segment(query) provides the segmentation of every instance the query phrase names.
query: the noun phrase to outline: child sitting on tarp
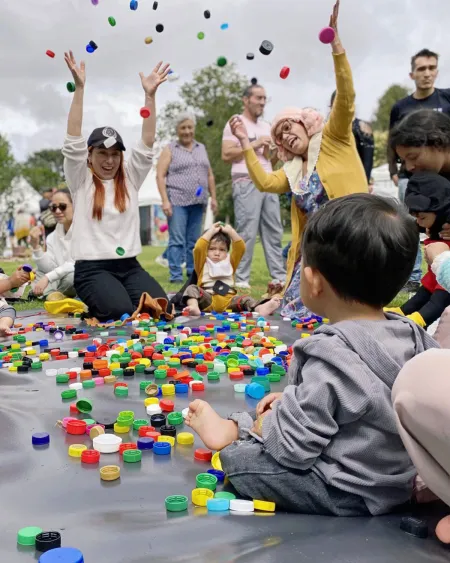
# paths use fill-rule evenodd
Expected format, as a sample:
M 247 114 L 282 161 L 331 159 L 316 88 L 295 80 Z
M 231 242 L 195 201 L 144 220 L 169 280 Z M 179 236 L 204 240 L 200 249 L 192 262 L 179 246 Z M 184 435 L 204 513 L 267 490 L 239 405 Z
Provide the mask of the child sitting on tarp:
M 428 230 L 429 238 L 423 243 L 427 245 L 440 240 L 450 246 L 450 241 L 443 241 L 440 236 L 440 232 L 444 224 L 450 222 L 450 182 L 438 174 L 430 171 L 417 172 L 409 181 L 405 196 L 405 202 L 411 214 L 416 217 L 417 222 L 420 227 Z M 399 309 L 401 313 L 408 316 L 422 327 L 430 326 L 433 322 L 440 318 L 444 311 L 450 304 L 450 293 L 438 283 L 436 276 L 430 267 L 423 278 L 418 292 Z
M 184 315 L 199 316 L 202 311 L 213 311 L 221 313 L 229 308 L 234 312 L 249 311 L 256 311 L 262 316 L 272 314 L 279 306 L 279 300 L 274 298 L 264 303 L 258 302 L 250 296 L 237 295 L 234 278 L 235 272 L 245 252 L 245 243 L 238 233 L 229 225 L 217 222 L 198 239 L 193 252 L 194 258 L 194 267 L 197 278 L 197 284 L 188 286 L 184 292 L 182 300 L 186 306 L 183 311 Z
M 13 326 L 16 316 L 16 312 L 14 308 L 6 302 L 5 296 L 10 297 L 18 297 L 11 292 L 11 291 L 22 286 L 30 281 L 30 272 L 25 271 L 20 267 L 10 276 L 6 275 L 0 267 L 0 337 L 10 336 L 12 334 L 11 327 Z

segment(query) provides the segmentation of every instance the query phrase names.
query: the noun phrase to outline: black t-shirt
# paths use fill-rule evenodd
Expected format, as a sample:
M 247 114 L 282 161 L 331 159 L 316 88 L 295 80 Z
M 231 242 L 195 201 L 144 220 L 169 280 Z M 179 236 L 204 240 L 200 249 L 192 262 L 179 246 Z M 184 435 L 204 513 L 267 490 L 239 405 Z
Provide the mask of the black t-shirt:
M 411 95 L 398 101 L 392 108 L 390 118 L 390 130 L 407 115 L 415 111 L 426 109 L 430 109 L 442 112 L 450 116 L 450 89 L 438 89 L 437 87 L 432 95 L 424 99 L 416 99 Z M 402 177 L 407 177 L 409 176 L 405 169 L 402 167 L 399 176 Z M 394 172 L 391 166 L 391 174 Z

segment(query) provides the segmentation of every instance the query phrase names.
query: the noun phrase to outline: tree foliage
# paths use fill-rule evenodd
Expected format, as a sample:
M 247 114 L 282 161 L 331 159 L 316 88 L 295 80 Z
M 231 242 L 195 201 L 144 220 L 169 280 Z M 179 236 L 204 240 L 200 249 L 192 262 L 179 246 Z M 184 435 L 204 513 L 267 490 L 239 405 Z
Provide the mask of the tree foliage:
M 382 96 L 378 99 L 378 106 L 374 116 L 373 124 L 372 123 L 374 131 L 388 131 L 390 126 L 390 115 L 393 105 L 398 101 L 406 97 L 411 93 L 409 91 L 405 86 L 395 84 L 390 86 Z
M 41 193 L 47 189 L 57 186 L 64 181 L 63 162 L 63 157 L 60 149 L 46 149 L 32 153 L 22 167 L 22 174 L 32 186 L 36 190 Z
M 7 139 L 0 135 L 0 193 L 6 192 L 10 189 L 12 181 L 18 175 L 18 166 L 11 151 L 11 147 Z
M 187 109 L 193 112 L 197 118 L 196 139 L 207 147 L 208 154 L 215 176 L 217 187 L 217 194 L 219 205 L 218 219 L 224 220 L 228 218 L 233 221 L 233 203 L 232 199 L 230 166 L 224 163 L 221 158 L 222 133 L 226 123 L 232 115 L 242 111 L 242 93 L 249 80 L 236 71 L 232 64 L 222 68 L 212 65 L 195 72 L 192 81 L 183 85 L 180 89 L 181 102 L 172 102 L 166 105 L 159 117 L 158 140 L 161 143 L 174 137 L 176 116 L 179 112 Z
M 374 131 L 375 148 L 374 161 L 374 166 L 375 168 L 387 163 L 387 144 L 389 135 L 389 131 Z

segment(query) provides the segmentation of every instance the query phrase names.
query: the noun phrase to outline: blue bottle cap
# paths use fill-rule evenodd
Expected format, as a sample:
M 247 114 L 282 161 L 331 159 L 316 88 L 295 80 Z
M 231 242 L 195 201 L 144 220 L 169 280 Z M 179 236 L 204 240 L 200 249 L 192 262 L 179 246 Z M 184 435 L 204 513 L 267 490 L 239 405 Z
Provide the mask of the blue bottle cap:
M 40 340 L 39 342 L 39 346 L 41 347 L 45 347 L 48 346 L 49 343 L 48 340 Z
M 229 24 L 227 23 L 223 23 L 223 25 L 222 23 L 220 27 L 221 29 L 222 30 L 227 30 L 229 28 Z
M 97 348 L 95 345 L 90 345 L 86 347 L 86 350 L 90 352 L 95 352 Z
M 153 447 L 153 451 L 155 455 L 169 455 L 171 452 L 171 444 L 167 442 L 156 442 Z
M 200 197 L 202 195 L 203 191 L 203 187 L 201 186 L 199 186 L 196 191 L 196 197 Z
M 124 313 L 120 318 L 120 319 L 122 322 L 131 317 L 130 316 L 128 313 Z
M 135 11 L 136 9 L 137 11 L 138 5 L 138 1 L 136 0 L 131 0 L 130 3 L 130 9 Z
M 224 472 L 220 470 L 212 469 L 210 469 L 206 472 L 213 475 L 217 477 L 218 481 L 219 482 L 223 482 L 225 478 L 225 472 Z
M 149 437 L 142 437 L 137 440 L 137 448 L 140 450 L 149 450 L 153 449 L 154 445 L 154 439 Z
M 175 390 L 176 394 L 184 394 L 188 393 L 189 389 L 189 385 L 187 384 L 179 383 L 175 386 Z
M 86 47 L 86 51 L 89 53 L 93 53 L 94 51 L 94 50 L 91 45 L 88 44 Z
M 246 386 L 246 395 L 254 399 L 259 400 L 263 398 L 265 394 L 265 390 L 263 386 L 260 384 L 255 382 Z
M 259 376 L 264 376 L 269 374 L 269 369 L 264 367 L 258 367 L 256 371 L 256 374 Z
M 49 434 L 44 432 L 39 432 L 41 433 L 36 433 L 32 435 L 32 444 L 35 445 L 44 445 L 49 444 L 50 440 L 50 438 Z
M 41 555 L 37 563 L 84 563 L 83 553 L 77 549 L 69 547 L 62 547 L 60 548 L 53 549 Z
M 166 345 L 171 345 L 173 342 L 173 338 L 167 337 L 169 338 L 165 338 L 163 343 Z

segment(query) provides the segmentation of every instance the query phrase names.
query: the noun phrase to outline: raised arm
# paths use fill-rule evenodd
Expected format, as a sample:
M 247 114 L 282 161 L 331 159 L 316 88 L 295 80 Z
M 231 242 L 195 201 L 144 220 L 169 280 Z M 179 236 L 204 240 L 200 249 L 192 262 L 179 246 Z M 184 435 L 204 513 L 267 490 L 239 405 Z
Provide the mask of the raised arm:
M 352 72 L 338 33 L 338 21 L 340 2 L 338 0 L 335 5 L 330 20 L 330 25 L 335 31 L 335 38 L 331 45 L 332 49 L 335 70 L 336 82 L 336 96 L 330 116 L 330 118 L 326 126 L 332 136 L 343 141 L 350 141 L 352 138 L 352 124 L 355 117 L 355 93 Z
M 170 70 L 170 66 L 168 63 L 163 65 L 163 61 L 160 61 L 153 70 L 150 75 L 146 76 L 141 72 L 139 73 L 141 80 L 142 86 L 145 92 L 145 100 L 144 104 L 150 111 L 150 117 L 143 119 L 142 134 L 142 141 L 148 148 L 152 148 L 155 140 L 156 130 L 156 112 L 155 95 L 158 88 L 162 83 L 166 82 Z
M 72 51 L 69 51 L 69 53 L 65 53 L 65 61 L 72 74 L 76 88 L 73 97 L 68 119 L 67 134 L 74 137 L 80 137 L 82 133 L 83 110 L 84 96 L 84 89 L 86 80 L 85 67 L 84 61 L 81 61 L 78 67 Z

